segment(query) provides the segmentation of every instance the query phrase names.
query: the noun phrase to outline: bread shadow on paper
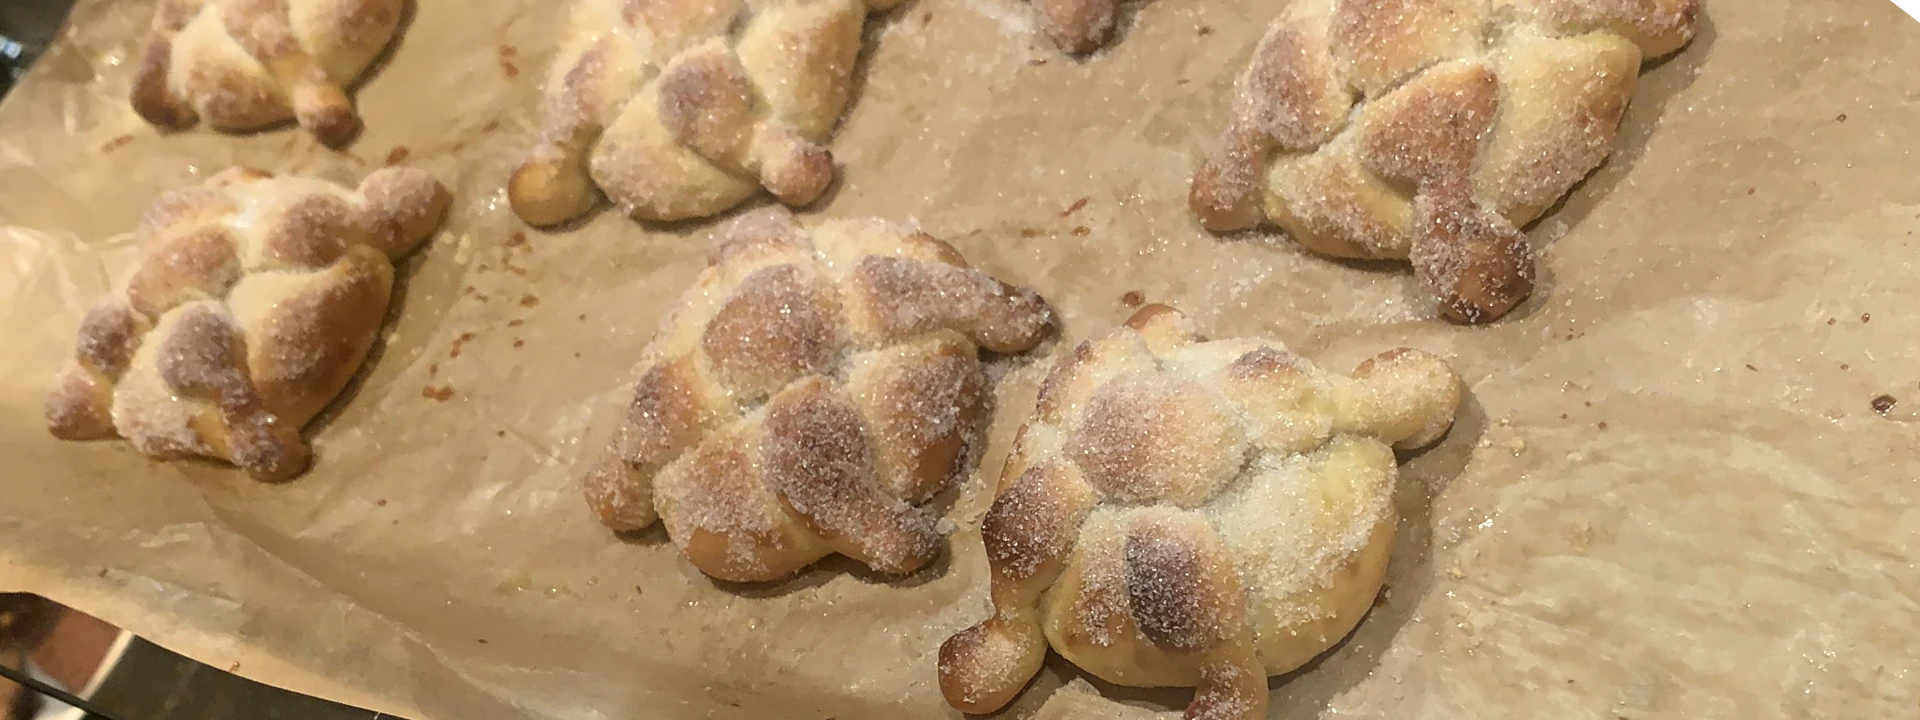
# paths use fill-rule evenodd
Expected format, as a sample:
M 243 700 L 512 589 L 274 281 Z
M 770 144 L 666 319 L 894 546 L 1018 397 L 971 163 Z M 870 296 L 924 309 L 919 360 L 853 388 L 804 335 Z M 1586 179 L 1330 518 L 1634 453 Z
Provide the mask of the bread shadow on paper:
M 543 226 L 521 223 L 526 230 L 550 237 L 570 236 L 608 215 L 616 216 L 624 223 L 629 223 L 648 234 L 689 238 L 716 230 L 743 214 L 771 206 L 780 206 L 779 202 L 764 190 L 759 190 L 750 198 L 732 207 L 712 215 L 674 220 L 655 220 L 638 217 L 614 203 L 596 188 L 597 199 L 587 211 L 554 225 Z M 816 213 L 831 205 L 844 185 L 844 166 L 836 165 L 836 171 L 830 183 L 817 199 L 808 205 L 788 208 L 796 214 L 804 216 Z
M 1600 166 L 1585 176 L 1529 226 L 1529 240 L 1536 250 L 1551 244 L 1584 220 L 1639 163 L 1673 99 L 1692 85 L 1717 39 L 1717 33 L 1710 13 L 1703 11 L 1699 16 L 1696 34 L 1690 43 L 1679 51 L 1643 65 L 1635 91 L 1614 141 L 1613 150 Z M 1539 231 L 1543 225 L 1556 225 L 1566 230 L 1551 233 Z
M 871 570 L 864 565 L 843 555 L 833 554 L 809 566 L 794 576 L 783 580 L 764 583 L 747 583 L 721 580 L 702 575 L 689 567 L 688 572 L 702 579 L 719 591 L 743 598 L 756 599 L 780 598 L 800 591 L 823 586 L 839 575 L 849 576 L 864 584 L 887 586 L 894 589 L 908 589 L 921 586 L 945 576 L 951 568 L 952 556 L 951 540 L 947 540 L 940 552 L 928 565 L 912 573 L 902 576 L 888 575 Z
M 870 15 L 862 29 L 860 52 L 856 57 L 855 64 L 850 75 L 849 93 L 846 105 L 830 130 L 829 138 L 836 138 L 854 108 L 858 107 L 866 91 L 874 57 L 879 53 L 881 38 L 887 29 L 897 23 L 910 12 L 916 3 L 904 2 L 899 5 L 882 13 Z M 823 193 L 822 199 L 813 206 L 818 207 L 824 206 L 829 197 Z
M 1626 116 L 1615 139 L 1614 150 L 1606 159 L 1524 229 L 1536 253 L 1558 241 L 1567 233 L 1578 227 L 1639 163 L 1674 97 L 1692 85 L 1717 36 L 1710 16 L 1702 12 L 1694 41 L 1680 51 L 1647 64 L 1643 70 Z M 1556 279 L 1546 263 L 1537 263 L 1534 290 L 1528 299 L 1503 318 L 1502 322 L 1524 320 L 1539 312 L 1556 297 Z
M 767 582 L 739 582 L 717 579 L 704 574 L 680 557 L 683 573 L 695 582 L 703 582 L 717 590 L 740 597 L 757 599 L 776 598 L 824 585 L 837 576 L 847 575 L 867 584 L 906 588 L 916 587 L 945 576 L 951 567 L 951 539 L 943 539 L 945 546 L 927 566 L 904 576 L 889 575 L 877 572 L 850 558 L 836 553 L 816 561 L 789 578 Z M 612 532 L 613 537 L 627 545 L 647 551 L 679 554 L 662 522 L 656 522 L 642 529 Z M 944 513 L 957 496 L 957 487 L 941 492 L 927 507 Z
M 624 544 L 637 547 L 654 547 L 670 545 L 672 541 L 666 532 L 663 523 L 657 522 L 644 528 L 629 530 L 612 531 L 612 536 Z
M 815 562 L 789 578 L 767 582 L 736 582 L 709 577 L 690 567 L 686 571 L 693 577 L 704 581 L 717 590 L 743 598 L 764 599 L 783 597 L 800 591 L 819 587 L 842 575 L 850 576 L 864 584 L 883 585 L 898 589 L 919 587 L 945 576 L 951 568 L 953 549 L 951 536 L 942 538 L 942 546 L 933 560 L 920 569 L 905 575 L 891 575 L 878 572 L 851 558 L 835 553 Z M 669 538 L 661 525 L 657 523 L 632 543 L 645 545 L 666 544 Z M 957 495 L 957 488 L 948 488 L 928 504 L 927 509 L 940 509 L 942 505 L 950 507 Z
M 363 389 L 369 377 L 379 368 L 388 346 L 388 340 L 402 315 L 407 313 L 409 289 L 414 278 L 426 263 L 427 244 L 450 234 L 443 228 L 416 250 L 394 264 L 395 270 L 390 299 L 378 333 L 369 347 L 365 358 L 339 394 L 315 416 L 303 429 L 303 437 L 310 443 L 338 419 L 354 402 Z M 411 312 L 418 313 L 423 310 L 415 307 Z M 323 462 L 322 458 L 316 457 L 315 462 Z
M 1440 443 L 1417 451 L 1400 453 L 1401 469 L 1394 493 L 1398 518 L 1387 578 L 1374 604 L 1353 632 L 1309 663 L 1289 673 L 1269 678 L 1269 718 L 1319 718 L 1338 697 L 1373 674 L 1385 652 L 1434 585 L 1432 500 L 1463 473 L 1488 424 L 1485 411 L 1470 392 L 1464 396 L 1452 429 Z M 1098 679 L 1050 650 L 1042 673 L 1009 707 L 982 717 L 1000 720 L 1033 717 L 1060 688 L 1081 680 L 1107 700 L 1150 711 L 1179 712 L 1192 701 L 1193 690 L 1182 688 L 1138 688 L 1117 685 Z
M 804 217 L 816 213 L 829 205 L 841 187 L 844 168 L 836 164 L 836 171 L 830 184 L 814 202 L 803 206 L 784 206 L 764 189 L 756 190 L 752 196 L 734 206 L 710 215 L 674 220 L 657 220 L 638 217 L 614 203 L 601 194 L 598 201 L 585 213 L 552 226 L 525 226 L 530 230 L 552 236 L 568 235 L 590 224 L 604 215 L 613 215 L 651 235 L 664 235 L 682 238 L 709 237 L 741 215 L 768 207 L 785 207 L 796 215 Z
M 556 224 L 543 226 L 527 223 L 514 216 L 512 220 L 527 231 L 551 237 L 570 236 L 588 226 L 607 213 L 625 216 L 623 221 L 639 223 L 645 230 L 681 235 L 689 233 L 696 221 L 683 221 L 668 223 L 659 223 L 640 220 L 622 211 L 595 188 L 596 200 L 587 211 Z
M 390 64 L 409 35 L 418 13 L 418 0 L 402 0 L 400 13 L 392 38 L 382 50 L 368 65 L 366 69 L 346 88 L 350 92 L 356 92 L 370 80 L 383 72 Z
M 740 215 L 771 206 L 780 206 L 779 202 L 763 189 L 732 207 L 710 215 L 674 220 L 657 220 L 638 217 L 628 210 L 611 201 L 596 187 L 594 191 L 597 199 L 587 211 L 556 224 L 543 226 L 528 224 L 515 218 L 525 230 L 552 237 L 569 236 L 589 226 L 604 216 L 618 217 L 620 222 L 629 224 L 650 235 L 672 236 L 688 239 L 714 232 Z M 827 206 L 837 194 L 841 184 L 841 168 L 837 166 L 833 181 L 817 200 L 809 205 L 788 208 L 796 214 L 805 215 L 816 212 Z

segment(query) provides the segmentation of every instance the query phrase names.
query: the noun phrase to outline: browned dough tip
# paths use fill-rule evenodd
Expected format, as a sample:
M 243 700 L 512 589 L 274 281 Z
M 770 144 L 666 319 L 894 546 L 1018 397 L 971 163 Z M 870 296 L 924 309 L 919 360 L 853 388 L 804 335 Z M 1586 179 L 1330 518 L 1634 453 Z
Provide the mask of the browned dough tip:
M 521 164 L 510 177 L 508 188 L 510 204 L 516 215 L 529 224 L 540 227 L 557 225 L 589 212 L 597 198 L 585 168 L 575 161 L 532 159 Z
M 772 150 L 761 171 L 763 185 L 784 204 L 794 207 L 803 207 L 811 204 L 820 197 L 835 180 L 836 171 L 830 150 L 793 133 L 783 131 L 774 135 L 770 142 L 776 149 Z
M 1032 0 L 1038 9 L 1040 24 L 1044 32 L 1062 51 L 1073 54 L 1085 54 L 1096 50 L 1110 38 L 1114 31 L 1117 3 L 1113 0 Z
M 1230 149 L 1207 159 L 1197 173 L 1190 187 L 1189 204 L 1191 212 L 1200 220 L 1203 227 L 1211 232 L 1224 233 L 1246 229 L 1257 225 L 1261 219 L 1250 163 Z
M 1426 286 L 1439 298 L 1441 313 L 1447 320 L 1463 324 L 1482 324 L 1503 317 L 1531 294 L 1535 270 L 1534 255 L 1525 235 L 1503 218 L 1456 196 L 1452 197 L 1423 197 L 1416 199 L 1415 220 L 1416 238 L 1412 258 L 1416 271 Z
M 56 381 L 54 390 L 49 394 L 45 407 L 45 418 L 52 436 L 63 440 L 82 441 L 110 438 L 116 435 L 109 412 L 110 392 L 100 380 L 82 369 L 74 368 L 62 373 Z
M 345 103 L 342 95 L 342 103 L 324 105 L 300 115 L 300 124 L 314 134 L 317 139 L 326 146 L 337 149 L 348 145 L 362 128 L 360 119 L 351 106 Z
M 175 96 L 166 84 L 170 63 L 171 42 L 167 37 L 157 34 L 150 37 L 141 57 L 131 96 L 131 105 L 142 119 L 162 130 L 180 130 L 191 126 L 198 121 L 198 115 L 183 100 Z

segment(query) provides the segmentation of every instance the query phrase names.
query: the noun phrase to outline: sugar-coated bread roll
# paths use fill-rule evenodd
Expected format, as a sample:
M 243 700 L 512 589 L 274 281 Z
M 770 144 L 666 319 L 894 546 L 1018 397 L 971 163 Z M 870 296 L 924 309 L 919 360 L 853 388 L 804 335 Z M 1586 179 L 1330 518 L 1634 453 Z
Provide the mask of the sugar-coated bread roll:
M 898 5 L 901 0 L 818 0 L 767 2 L 740 0 L 578 0 L 546 86 L 545 120 L 538 140 L 509 181 L 509 197 L 516 214 L 528 223 L 545 226 L 562 223 L 588 212 L 597 203 L 596 187 L 629 214 L 645 220 L 668 221 L 708 217 L 738 205 L 764 188 L 784 204 L 797 207 L 813 203 L 835 179 L 835 168 L 825 143 L 850 101 L 866 17 Z
M 919 507 L 953 479 L 976 435 L 984 389 L 977 356 L 980 348 L 1005 353 L 1024 351 L 1043 340 L 1052 326 L 1052 311 L 1039 296 L 971 268 L 954 248 L 930 236 L 878 220 L 834 220 L 803 228 L 781 207 L 744 214 L 717 233 L 706 269 L 672 307 L 643 355 L 627 415 L 584 482 L 587 504 L 610 529 L 632 531 L 663 520 L 671 539 L 703 573 L 734 582 L 785 578 L 830 553 L 844 554 L 884 574 L 911 573 L 932 559 L 940 545 L 935 516 Z
M 132 107 L 149 123 L 169 130 L 187 127 L 202 119 L 219 130 L 248 131 L 292 119 L 329 146 L 343 146 L 359 129 L 360 121 L 344 91 L 371 65 L 392 39 L 405 9 L 402 0 L 159 0 L 132 91 Z
M 449 193 L 426 172 L 398 167 L 374 171 L 354 190 L 317 180 L 236 167 L 214 175 L 201 185 L 163 194 L 143 217 L 136 238 L 148 251 L 124 285 L 92 307 L 81 324 L 73 361 L 61 372 L 46 405 L 46 419 L 54 436 L 75 441 L 123 436 L 143 453 L 165 460 L 196 456 L 228 460 L 261 480 L 280 481 L 296 476 L 308 466 L 311 452 L 300 429 L 338 395 L 359 368 L 385 319 L 394 279 L 393 260 L 408 253 L 438 228 L 449 204 Z
M 1699 0 L 1302 0 L 1286 5 L 1240 77 L 1228 126 L 1192 181 L 1189 203 L 1204 227 L 1220 233 L 1273 222 L 1311 250 L 1334 257 L 1409 260 L 1449 321 L 1487 323 L 1505 315 L 1533 291 L 1535 256 L 1520 228 L 1536 219 L 1606 158 L 1643 62 L 1672 53 L 1690 42 L 1698 23 Z
M 1449 429 L 1462 394 L 1461 382 L 1445 361 L 1420 351 L 1398 348 L 1368 360 L 1349 377 L 1323 372 L 1275 342 L 1252 339 L 1205 340 L 1172 308 L 1150 304 L 1109 335 L 1082 343 L 1056 365 L 1042 385 L 1031 422 L 1022 428 L 981 531 L 990 568 L 992 616 L 952 637 L 939 648 L 938 682 L 950 705 L 973 714 L 1002 709 L 1038 671 L 1049 647 L 1100 679 L 1131 687 L 1197 687 L 1188 719 L 1259 720 L 1265 717 L 1268 677 L 1296 669 L 1346 637 L 1370 607 L 1383 582 L 1395 525 L 1396 449 L 1432 444 Z

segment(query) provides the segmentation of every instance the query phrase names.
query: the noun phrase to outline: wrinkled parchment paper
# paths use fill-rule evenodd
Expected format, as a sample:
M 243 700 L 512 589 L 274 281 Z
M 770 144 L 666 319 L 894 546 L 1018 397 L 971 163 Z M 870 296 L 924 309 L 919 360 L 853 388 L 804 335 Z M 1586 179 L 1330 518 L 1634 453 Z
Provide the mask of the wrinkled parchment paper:
M 1612 159 L 1531 233 L 1545 247 L 1541 291 L 1509 320 L 1478 330 L 1443 324 L 1404 269 L 1317 260 L 1276 236 L 1208 237 L 1185 212 L 1188 173 L 1223 121 L 1228 87 L 1277 5 L 1253 0 L 1162 0 L 1137 7 L 1110 53 L 1068 62 L 1038 35 L 1018 0 L 918 0 L 878 25 L 863 93 L 834 145 L 845 179 L 818 214 L 912 219 L 1007 279 L 1039 288 L 1060 310 L 1071 342 L 1123 320 L 1126 292 L 1178 305 L 1216 336 L 1267 332 L 1336 370 L 1402 343 L 1451 356 L 1473 392 L 1451 437 L 1405 464 L 1389 590 L 1351 640 L 1305 670 L 1273 681 L 1273 717 L 1897 717 L 1920 705 L 1920 479 L 1920 294 L 1914 232 L 1920 231 L 1920 27 L 1883 0 L 1711 0 L 1700 38 L 1644 76 Z M 369 131 L 343 155 L 294 131 L 156 136 L 123 103 L 150 2 L 87 1 L 68 32 L 0 111 L 0 442 L 0 587 L 42 592 L 210 663 L 265 681 L 413 718 L 953 718 L 934 685 L 937 644 L 986 614 L 985 564 L 974 527 L 1045 363 L 1007 362 L 985 457 L 954 496 L 952 552 L 930 572 L 890 583 L 832 561 L 777 586 L 719 586 L 691 570 L 658 530 L 621 540 L 588 519 L 575 484 L 625 401 L 629 367 L 668 300 L 697 272 L 710 223 L 648 228 L 609 213 L 570 233 L 522 232 L 500 188 L 534 131 L 537 90 L 563 12 L 533 0 L 423 1 L 397 50 L 357 95 Z M 348 180 L 401 157 L 436 173 L 459 197 L 448 229 L 406 265 L 396 322 L 353 394 L 315 426 L 318 465 L 297 483 L 269 487 L 217 466 L 148 463 L 121 443 L 56 443 L 41 426 L 41 397 L 87 304 L 130 267 L 129 230 L 154 194 L 237 163 Z M 1174 718 L 1190 693 L 1110 687 L 1054 658 L 1006 718 Z

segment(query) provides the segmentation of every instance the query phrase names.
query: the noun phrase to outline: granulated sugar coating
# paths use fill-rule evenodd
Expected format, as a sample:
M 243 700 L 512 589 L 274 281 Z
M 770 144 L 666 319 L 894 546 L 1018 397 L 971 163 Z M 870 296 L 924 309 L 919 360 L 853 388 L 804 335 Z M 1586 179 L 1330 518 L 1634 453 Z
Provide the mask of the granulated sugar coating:
M 354 191 L 311 178 L 275 177 L 254 169 L 234 168 L 214 175 L 200 186 L 160 196 L 143 216 L 136 234 L 148 252 L 119 292 L 98 304 L 81 328 L 74 361 L 60 374 L 45 414 L 53 434 L 66 440 L 124 436 L 145 454 L 165 459 L 201 455 L 230 461 L 261 480 L 288 480 L 306 468 L 310 452 L 299 430 L 339 394 L 359 368 L 385 319 L 393 283 L 393 260 L 411 250 L 437 229 L 450 201 L 444 189 L 425 172 L 399 168 L 376 170 Z
M 889 575 L 914 572 L 938 555 L 943 534 L 933 513 L 918 507 L 946 487 L 961 469 L 979 428 L 984 390 L 979 349 L 1019 352 L 1039 343 L 1052 328 L 1052 312 L 1038 296 L 971 269 L 953 247 L 905 227 L 874 220 L 833 220 L 803 230 L 783 208 L 747 212 L 716 232 L 706 269 L 669 312 L 643 356 L 632 407 L 583 485 L 587 501 L 609 528 L 631 531 L 663 518 L 669 534 L 696 567 L 714 577 L 740 582 L 782 579 L 834 551 Z
M 945 475 L 938 469 L 956 466 L 973 442 L 977 412 L 985 385 L 978 359 L 970 343 L 956 334 L 943 331 L 918 342 L 857 354 L 848 359 L 847 382 L 864 416 L 878 419 L 867 430 L 875 439 L 876 478 L 889 494 L 911 503 L 924 502 L 943 489 Z
M 785 507 L 814 531 L 831 541 L 837 550 L 880 572 L 895 574 L 909 573 L 932 559 L 939 536 L 933 531 L 934 517 L 887 493 L 880 483 L 869 436 L 860 410 L 826 379 L 815 376 L 795 384 L 770 402 L 761 429 L 762 458 L 768 483 Z M 952 476 L 951 466 L 944 471 L 935 477 Z
M 1435 442 L 1450 426 L 1463 389 L 1446 363 L 1420 351 L 1395 349 L 1365 362 L 1349 377 L 1324 372 L 1273 342 L 1251 339 L 1206 341 L 1172 308 L 1148 304 L 1125 327 L 1082 344 L 1064 357 L 1042 384 L 1033 421 L 1022 429 L 981 532 L 992 572 L 993 617 L 950 638 L 941 650 L 941 684 L 949 703 L 967 712 L 991 712 L 1005 705 L 1036 670 L 1048 646 L 1095 676 L 1122 685 L 1198 687 L 1189 717 L 1261 719 L 1267 698 L 1264 677 L 1294 670 L 1336 643 L 1358 623 L 1382 585 L 1393 529 L 1394 447 L 1411 448 Z
M 1111 501 L 1127 503 L 1171 503 L 1188 508 L 1203 504 L 1240 470 L 1246 449 L 1241 434 L 1220 403 L 1195 383 L 1183 381 L 1161 371 L 1146 373 L 1132 373 L 1107 383 L 1085 403 L 1082 422 L 1072 429 L 1066 452 L 1081 469 L 1087 481 Z M 1185 428 L 1191 432 L 1178 434 L 1165 432 L 1167 428 Z
M 1413 226 L 1435 242 L 1416 243 L 1408 256 L 1425 286 L 1438 298 L 1443 314 L 1470 322 L 1486 322 L 1501 314 L 1492 308 L 1516 306 L 1532 288 L 1535 276 L 1534 251 L 1524 235 L 1506 219 L 1468 201 L 1460 194 L 1437 191 L 1416 197 Z
M 668 465 L 657 477 L 652 502 L 661 509 L 671 536 L 683 547 L 694 546 L 715 557 L 729 576 L 750 576 L 768 573 L 767 557 L 794 556 L 819 558 L 832 550 L 817 538 L 784 521 L 764 480 L 764 470 L 759 458 L 750 452 L 749 424 L 740 422 L 717 432 L 708 443 Z
M 1532 292 L 1533 256 L 1518 228 L 1534 221 L 1606 158 L 1643 64 L 1690 43 L 1697 25 L 1698 0 L 1663 2 L 1520 0 L 1490 4 L 1481 0 L 1304 0 L 1288 4 L 1239 77 L 1231 119 L 1191 182 L 1190 207 L 1208 229 L 1221 233 L 1272 222 L 1314 252 L 1337 257 L 1413 260 L 1414 270 L 1439 298 L 1442 315 L 1455 322 L 1480 323 L 1499 319 Z

